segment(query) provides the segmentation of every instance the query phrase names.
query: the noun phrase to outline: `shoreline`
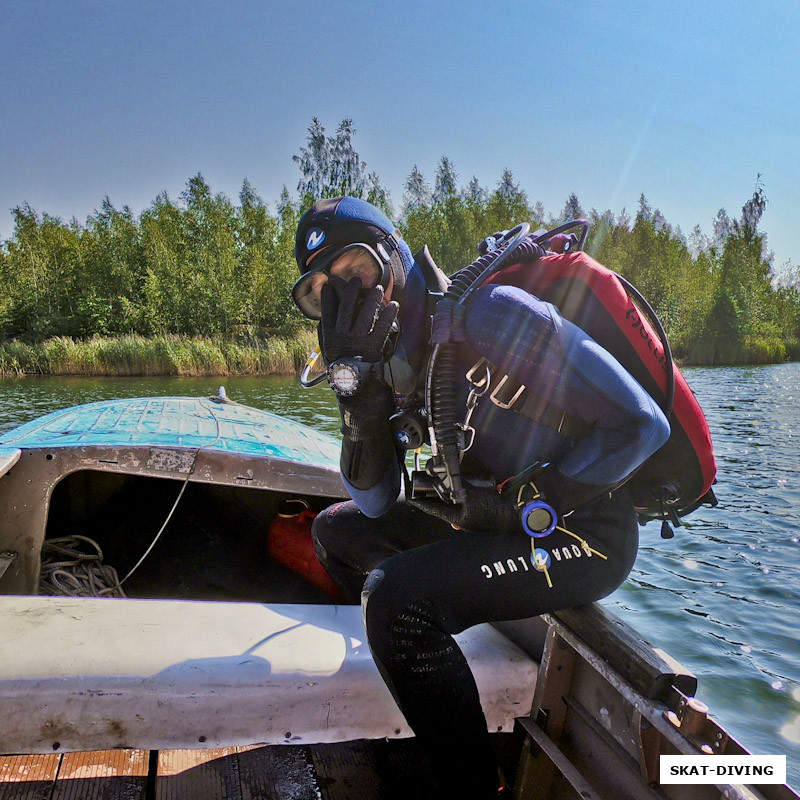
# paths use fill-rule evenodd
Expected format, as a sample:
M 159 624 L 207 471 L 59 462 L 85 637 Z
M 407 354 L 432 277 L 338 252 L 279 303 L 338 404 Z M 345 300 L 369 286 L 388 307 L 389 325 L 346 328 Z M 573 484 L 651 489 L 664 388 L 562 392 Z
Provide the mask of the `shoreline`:
M 233 339 L 183 335 L 143 336 L 137 334 L 79 339 L 56 337 L 34 344 L 12 339 L 0 343 L 0 378 L 48 376 L 115 377 L 208 377 L 298 375 L 309 355 L 317 346 L 317 331 L 304 329 L 292 336 L 252 337 Z M 675 362 L 680 368 L 691 367 L 763 366 L 800 360 L 793 348 L 775 350 L 761 346 L 731 348 L 710 343 L 703 354 L 706 358 L 676 357 Z
M 114 337 L 95 336 L 84 340 L 58 336 L 33 345 L 13 339 L 0 343 L 0 377 L 71 376 L 94 377 L 223 377 L 235 375 L 290 375 L 300 372 L 310 352 L 317 346 L 316 331 L 302 330 L 292 337 L 225 339 L 171 335 L 148 337 L 133 334 Z

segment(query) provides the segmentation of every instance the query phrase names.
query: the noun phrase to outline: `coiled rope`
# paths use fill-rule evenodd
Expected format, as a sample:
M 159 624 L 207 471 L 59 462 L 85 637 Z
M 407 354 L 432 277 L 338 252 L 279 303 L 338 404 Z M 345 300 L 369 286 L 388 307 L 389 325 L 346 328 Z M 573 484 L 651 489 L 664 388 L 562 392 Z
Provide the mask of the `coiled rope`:
M 127 597 L 121 586 L 117 572 L 112 566 L 103 563 L 103 553 L 97 542 L 87 536 L 72 535 L 48 540 L 43 543 L 42 550 L 39 594 L 46 595 L 85 597 Z

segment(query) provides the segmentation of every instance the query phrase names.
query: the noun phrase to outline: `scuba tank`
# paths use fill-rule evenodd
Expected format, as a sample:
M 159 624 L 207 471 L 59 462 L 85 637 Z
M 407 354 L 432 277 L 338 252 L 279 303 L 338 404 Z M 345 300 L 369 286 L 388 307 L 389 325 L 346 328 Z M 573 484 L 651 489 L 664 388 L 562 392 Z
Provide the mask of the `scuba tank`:
M 628 481 L 635 507 L 643 524 L 649 519 L 669 520 L 680 526 L 680 518 L 704 503 L 717 505 L 711 486 L 715 480 L 716 468 L 709 428 L 700 406 L 673 359 L 665 333 L 655 313 L 639 292 L 625 279 L 581 251 L 547 256 L 532 263 L 519 262 L 493 276 L 492 282 L 517 286 L 556 306 L 564 317 L 578 326 L 618 360 L 661 407 L 670 424 L 671 432 L 668 441 L 640 466 Z M 661 531 L 668 536 L 668 528 Z

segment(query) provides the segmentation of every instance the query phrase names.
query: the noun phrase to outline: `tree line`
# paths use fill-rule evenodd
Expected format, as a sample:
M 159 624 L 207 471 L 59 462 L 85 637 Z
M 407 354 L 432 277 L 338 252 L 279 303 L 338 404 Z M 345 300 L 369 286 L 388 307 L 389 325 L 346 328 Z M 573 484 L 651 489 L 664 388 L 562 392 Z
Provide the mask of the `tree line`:
M 790 263 L 776 272 L 759 225 L 767 200 L 760 180 L 738 216 L 732 218 L 721 208 L 707 236 L 698 225 L 687 237 L 642 195 L 636 213 L 584 210 L 574 193 L 554 215 L 531 201 L 507 168 L 493 189 L 484 188 L 475 177 L 461 187 L 453 163 L 443 155 L 431 186 L 415 164 L 407 179 L 399 210 L 375 171 L 369 171 L 354 147 L 355 127 L 347 118 L 329 135 L 315 117 L 308 129 L 306 143 L 293 158 L 301 174 L 295 195 L 285 187 L 273 210 L 246 179 L 236 202 L 213 190 L 200 173 L 191 178 L 176 201 L 163 192 L 138 217 L 127 205 L 117 209 L 107 197 L 84 223 L 41 214 L 25 203 L 13 209 L 14 234 L 0 245 L 0 339 L 39 342 L 52 337 L 188 335 L 253 340 L 277 336 L 290 337 L 309 325 L 294 308 L 289 293 L 298 273 L 293 257 L 294 233 L 301 214 L 317 199 L 351 193 L 382 207 L 394 219 L 413 250 L 427 243 L 438 265 L 450 273 L 476 258 L 476 244 L 491 232 L 507 229 L 521 221 L 531 221 L 533 230 L 583 216 L 593 222 L 585 250 L 626 277 L 646 296 L 661 319 L 677 356 L 689 363 L 763 363 L 800 357 L 800 294 L 796 272 Z

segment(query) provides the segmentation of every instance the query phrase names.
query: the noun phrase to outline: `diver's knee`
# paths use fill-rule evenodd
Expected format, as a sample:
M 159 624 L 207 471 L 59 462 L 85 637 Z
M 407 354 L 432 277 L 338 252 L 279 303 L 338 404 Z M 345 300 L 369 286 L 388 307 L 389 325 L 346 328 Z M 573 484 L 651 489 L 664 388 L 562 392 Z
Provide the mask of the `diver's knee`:
M 347 504 L 346 502 L 341 502 L 329 507 L 320 512 L 313 520 L 311 531 L 315 549 L 326 551 L 329 549 L 329 545 L 337 539 L 341 537 L 342 520 L 343 514 L 341 513 Z
M 374 569 L 369 573 L 363 585 L 361 595 L 361 604 L 364 623 L 368 635 L 386 635 L 394 620 L 408 602 L 402 582 L 397 580 L 397 574 L 391 562 L 395 559 L 391 558 Z
M 365 626 L 368 633 L 383 635 L 403 614 L 408 614 L 410 609 L 424 601 L 415 587 L 413 574 L 409 574 L 410 563 L 405 554 L 399 554 L 388 558 L 369 573 L 363 585 L 361 597 L 362 612 Z

